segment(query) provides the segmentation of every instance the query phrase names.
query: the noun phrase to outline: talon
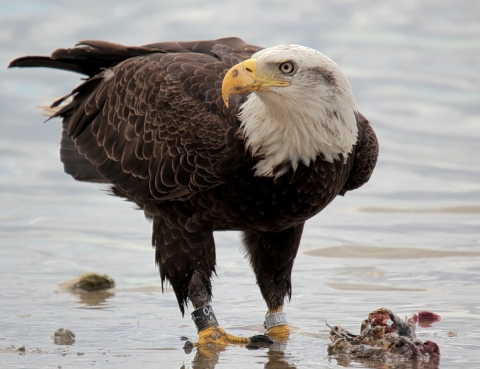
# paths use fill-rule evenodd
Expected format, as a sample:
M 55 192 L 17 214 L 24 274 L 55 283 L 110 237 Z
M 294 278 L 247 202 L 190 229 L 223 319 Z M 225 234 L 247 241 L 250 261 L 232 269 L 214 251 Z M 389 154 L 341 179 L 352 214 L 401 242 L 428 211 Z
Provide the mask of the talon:
M 272 339 L 265 335 L 256 335 L 251 337 L 250 338 L 250 343 L 246 345 L 246 348 L 252 350 L 269 347 L 270 346 L 274 343 Z
M 265 335 L 256 335 L 251 337 L 250 338 L 250 342 L 253 343 L 265 343 L 272 344 L 274 343 L 272 339 Z
M 264 345 L 257 343 L 250 343 L 245 346 L 248 350 L 257 350 L 266 347 L 270 346 L 268 344 L 268 346 L 264 344 Z

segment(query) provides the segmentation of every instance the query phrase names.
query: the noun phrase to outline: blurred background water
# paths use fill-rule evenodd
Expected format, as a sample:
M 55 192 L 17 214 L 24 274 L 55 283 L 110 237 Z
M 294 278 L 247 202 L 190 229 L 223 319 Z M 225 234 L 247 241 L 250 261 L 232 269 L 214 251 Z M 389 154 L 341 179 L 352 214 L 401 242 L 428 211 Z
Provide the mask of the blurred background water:
M 253 352 L 234 346 L 210 357 L 182 352 L 181 336 L 195 338 L 195 329 L 189 317 L 181 318 L 172 292 L 162 295 L 150 242 L 151 225 L 128 203 L 104 194 L 100 186 L 76 182 L 63 172 L 58 156 L 61 124 L 57 119 L 44 124 L 36 106 L 48 104 L 46 99 L 64 95 L 79 83 L 79 75 L 51 70 L 0 70 L 0 366 L 7 368 L 108 367 L 181 368 L 276 368 L 361 367 L 434 368 L 435 363 L 378 364 L 365 362 L 339 362 L 327 356 L 328 330 L 324 323 L 339 324 L 355 332 L 369 312 L 384 305 L 402 317 L 426 309 L 441 314 L 442 321 L 429 328 L 419 328 L 419 337 L 439 343 L 442 353 L 439 368 L 471 368 L 478 364 L 480 343 L 480 3 L 476 1 L 406 0 L 401 2 L 380 0 L 294 1 L 102 1 L 85 0 L 81 2 L 4 0 L 0 2 L 0 65 L 5 67 L 12 58 L 25 55 L 47 55 L 58 47 L 68 47 L 83 39 L 102 39 L 136 46 L 163 40 L 190 40 L 237 36 L 260 46 L 295 43 L 318 49 L 337 62 L 350 80 L 360 111 L 371 121 L 381 144 L 379 163 L 369 184 L 337 200 L 308 222 L 293 273 L 293 297 L 286 309 L 290 323 L 298 329 L 286 344 Z M 238 233 L 217 233 L 218 277 L 214 282 L 214 307 L 221 324 L 232 333 L 244 335 L 260 332 L 265 308 L 253 276 L 239 249 Z M 118 282 L 114 291 L 89 297 L 64 293 L 57 285 L 90 269 L 111 275 Z M 54 346 L 50 337 L 60 325 L 73 330 L 78 338 L 73 346 Z M 21 355 L 14 350 L 24 344 L 27 353 Z

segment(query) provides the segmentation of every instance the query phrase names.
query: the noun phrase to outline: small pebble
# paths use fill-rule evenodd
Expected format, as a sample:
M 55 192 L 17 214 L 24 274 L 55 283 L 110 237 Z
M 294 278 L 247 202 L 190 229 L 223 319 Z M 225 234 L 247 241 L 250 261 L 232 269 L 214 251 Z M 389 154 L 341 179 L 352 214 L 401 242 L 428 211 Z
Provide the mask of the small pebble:
M 192 352 L 194 345 L 192 342 L 187 340 L 184 345 L 183 348 L 183 349 L 186 354 L 190 354 Z
M 58 328 L 54 333 L 53 338 L 55 344 L 60 345 L 72 345 L 75 341 L 75 335 L 71 330 L 62 328 Z
M 16 351 L 22 354 L 25 353 L 26 349 L 25 350 L 25 346 L 20 346 L 22 347 L 19 347 Z

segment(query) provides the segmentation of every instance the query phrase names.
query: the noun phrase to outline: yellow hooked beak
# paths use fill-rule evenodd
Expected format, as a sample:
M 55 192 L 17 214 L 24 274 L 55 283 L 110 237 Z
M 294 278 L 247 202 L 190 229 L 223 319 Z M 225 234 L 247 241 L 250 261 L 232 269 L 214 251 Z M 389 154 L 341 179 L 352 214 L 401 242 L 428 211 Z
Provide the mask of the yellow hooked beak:
M 228 102 L 229 96 L 239 94 L 261 90 L 267 90 L 273 86 L 287 86 L 291 84 L 289 82 L 277 80 L 268 76 L 257 75 L 257 60 L 253 59 L 248 59 L 234 66 L 228 71 L 223 80 L 222 87 L 222 97 L 225 104 L 228 108 Z

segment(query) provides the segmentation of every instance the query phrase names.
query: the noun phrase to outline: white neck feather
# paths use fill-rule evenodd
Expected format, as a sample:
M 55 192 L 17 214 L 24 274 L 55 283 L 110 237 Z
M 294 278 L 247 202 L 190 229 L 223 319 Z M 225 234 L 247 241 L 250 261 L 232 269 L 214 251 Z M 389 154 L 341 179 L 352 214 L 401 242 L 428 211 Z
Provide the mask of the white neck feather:
M 300 162 L 307 166 L 317 157 L 323 153 L 324 160 L 331 162 L 340 158 L 340 154 L 348 155 L 357 139 L 357 128 L 355 114 L 356 109 L 353 97 L 349 90 L 339 94 L 334 100 L 311 96 L 296 103 L 287 97 L 271 92 L 261 92 L 251 93 L 243 105 L 239 116 L 243 130 L 246 146 L 251 152 L 253 156 L 260 158 L 255 167 L 255 175 L 276 178 L 287 172 L 290 166 L 295 170 Z M 347 92 L 346 97 L 342 93 Z

